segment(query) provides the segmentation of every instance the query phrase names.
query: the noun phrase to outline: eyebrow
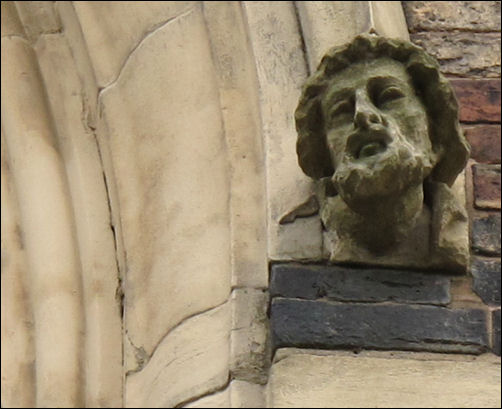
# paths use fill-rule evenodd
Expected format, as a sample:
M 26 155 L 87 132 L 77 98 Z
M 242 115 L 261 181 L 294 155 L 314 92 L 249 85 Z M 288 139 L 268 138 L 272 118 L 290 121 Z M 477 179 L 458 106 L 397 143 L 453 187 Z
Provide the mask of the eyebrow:
M 340 101 L 350 96 L 353 90 L 353 88 L 343 88 L 343 89 L 335 91 L 328 93 L 326 97 L 326 101 L 328 105 L 331 105 Z
M 384 82 L 384 86 L 396 85 L 404 87 L 406 87 L 410 85 L 406 82 L 401 80 L 401 79 L 391 76 L 375 76 L 377 77 L 373 77 L 368 80 L 368 87 L 372 87 L 376 81 L 382 81 Z
M 406 87 L 410 85 L 406 82 L 393 76 L 376 76 L 368 79 L 368 87 L 373 87 L 375 82 L 384 81 L 384 87 L 393 85 Z M 330 106 L 350 96 L 353 91 L 353 88 L 347 88 L 340 89 L 327 94 L 326 97 L 326 103 Z

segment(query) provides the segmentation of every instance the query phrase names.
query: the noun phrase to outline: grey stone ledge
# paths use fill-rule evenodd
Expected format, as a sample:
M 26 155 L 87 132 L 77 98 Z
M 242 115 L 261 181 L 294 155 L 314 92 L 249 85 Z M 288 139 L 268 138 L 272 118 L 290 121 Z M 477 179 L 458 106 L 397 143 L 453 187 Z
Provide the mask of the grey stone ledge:
M 271 271 L 270 291 L 271 297 L 278 297 L 299 298 L 313 300 L 323 298 L 341 301 L 374 302 L 393 301 L 407 303 L 441 305 L 447 305 L 450 301 L 450 276 L 433 273 L 373 268 L 357 268 L 337 266 L 307 265 L 297 264 L 276 264 L 272 266 Z

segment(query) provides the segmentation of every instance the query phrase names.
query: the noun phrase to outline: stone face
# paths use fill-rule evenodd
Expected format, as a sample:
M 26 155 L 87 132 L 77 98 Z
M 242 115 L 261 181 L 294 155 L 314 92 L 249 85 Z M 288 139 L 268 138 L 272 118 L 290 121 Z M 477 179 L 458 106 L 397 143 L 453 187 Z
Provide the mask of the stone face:
M 501 94 L 500 79 L 452 79 L 451 82 L 454 88 L 459 104 L 459 119 L 463 122 L 500 122 L 500 102 Z
M 492 321 L 493 341 L 493 352 L 499 356 L 501 355 L 501 311 L 502 310 L 498 309 L 492 312 Z
M 479 208 L 486 209 L 500 209 L 501 205 L 501 169 L 500 165 L 492 165 L 476 164 L 472 166 L 473 170 L 474 196 L 474 205 Z
M 471 147 L 471 158 L 481 163 L 500 164 L 501 160 L 501 125 L 477 125 L 475 126 L 468 126 L 464 127 L 464 132 Z
M 453 354 L 442 354 L 363 352 L 357 355 L 340 352 L 328 353 L 324 355 L 316 351 L 307 351 L 303 353 L 292 351 L 288 356 L 273 364 L 268 389 L 267 407 L 299 408 L 304 407 L 372 408 L 379 407 L 401 407 L 405 408 L 426 407 L 430 408 L 453 407 L 471 408 L 484 407 L 500 407 L 500 359 L 491 355 L 476 357 Z
M 452 310 L 434 306 L 416 305 L 395 305 L 349 304 L 331 303 L 324 301 L 314 301 L 274 298 L 271 307 L 271 327 L 274 349 L 288 346 L 332 349 L 337 348 L 362 348 L 423 350 L 441 352 L 455 352 L 480 353 L 485 351 L 488 344 L 486 313 L 481 309 L 464 309 Z
M 501 60 L 500 54 L 501 50 L 500 45 L 501 38 L 499 33 L 474 33 L 460 32 L 456 33 L 446 32 L 424 32 L 411 35 L 411 40 L 416 44 L 422 47 L 439 61 L 442 73 L 449 75 L 485 78 L 495 78 L 500 77 L 500 70 Z
M 320 216 L 325 229 L 337 237 L 330 260 L 334 262 L 376 264 L 388 267 L 441 268 L 453 271 L 465 271 L 468 258 L 467 231 L 467 215 L 463 204 L 450 188 L 467 162 L 469 149 L 462 133 L 458 130 L 457 107 L 452 88 L 437 69 L 437 62 L 421 49 L 408 42 L 361 34 L 348 44 L 330 49 L 315 72 L 307 80 L 295 114 L 298 135 L 297 150 L 300 167 L 306 174 L 325 186 L 325 192 L 332 190 L 331 194 L 318 193 L 321 204 Z M 428 204 L 424 200 L 424 188 L 428 194 Z M 432 152 L 446 151 L 437 157 Z
M 500 213 L 478 213 L 480 214 L 475 214 L 472 220 L 472 242 L 471 246 L 476 253 L 495 256 L 501 254 L 501 239 L 500 235 L 501 229 L 501 217 Z
M 450 302 L 449 288 L 451 280 L 446 276 L 441 276 L 430 273 L 421 273 L 410 271 L 403 271 L 376 269 L 363 269 L 335 266 L 323 266 L 291 264 L 277 264 L 272 266 L 271 270 L 270 291 L 271 297 L 299 298 L 312 300 L 323 298 L 330 300 L 345 301 L 375 302 L 392 301 L 411 303 L 444 305 Z
M 140 371 L 129 373 L 126 378 L 126 385 L 125 406 L 130 408 L 149 407 L 174 407 L 196 396 L 201 396 L 215 391 L 224 387 L 228 380 L 229 362 L 229 346 L 231 318 L 229 302 L 200 315 L 188 319 L 173 330 L 162 339 L 149 360 Z
M 472 261 L 471 271 L 473 278 L 473 290 L 480 296 L 484 303 L 494 305 L 500 305 L 501 295 L 501 265 L 500 260 L 484 259 L 477 257 Z

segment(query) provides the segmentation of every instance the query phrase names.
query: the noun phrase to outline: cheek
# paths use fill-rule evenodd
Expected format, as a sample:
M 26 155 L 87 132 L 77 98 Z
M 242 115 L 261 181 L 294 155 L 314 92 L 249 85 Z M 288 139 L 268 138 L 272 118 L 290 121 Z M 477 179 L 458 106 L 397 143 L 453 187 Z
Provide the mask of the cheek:
M 335 167 L 342 161 L 348 134 L 349 130 L 344 130 L 344 127 L 338 127 L 335 131 L 331 131 L 327 136 L 327 144 L 332 162 Z
M 430 142 L 428 126 L 428 119 L 425 113 L 421 110 L 406 110 L 408 111 L 400 112 L 393 116 L 393 121 L 399 130 L 402 137 L 411 144 L 417 147 L 426 148 L 430 147 Z

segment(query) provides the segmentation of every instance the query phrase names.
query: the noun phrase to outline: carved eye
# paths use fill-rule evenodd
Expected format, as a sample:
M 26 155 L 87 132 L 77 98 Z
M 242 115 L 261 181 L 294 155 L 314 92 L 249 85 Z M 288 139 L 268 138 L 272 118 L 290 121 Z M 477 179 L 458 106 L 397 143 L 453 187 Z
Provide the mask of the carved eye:
M 353 112 L 353 105 L 350 100 L 346 99 L 339 102 L 335 103 L 332 109 L 330 114 L 331 118 L 344 114 L 349 114 Z
M 379 106 L 391 101 L 404 97 L 404 94 L 399 88 L 392 86 L 382 90 L 378 96 L 377 103 Z

